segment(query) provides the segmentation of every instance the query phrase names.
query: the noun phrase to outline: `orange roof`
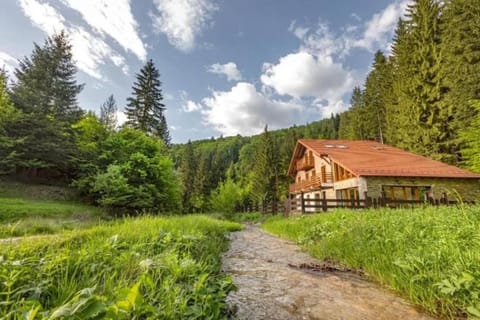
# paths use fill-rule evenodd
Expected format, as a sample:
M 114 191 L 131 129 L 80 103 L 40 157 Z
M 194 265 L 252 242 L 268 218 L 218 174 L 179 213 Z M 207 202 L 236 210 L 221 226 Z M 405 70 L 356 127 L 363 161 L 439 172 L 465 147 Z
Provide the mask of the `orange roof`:
M 302 147 L 309 149 L 319 156 L 326 156 L 358 176 L 384 176 L 417 177 L 466 178 L 475 178 L 480 179 L 480 174 L 476 174 L 463 169 L 408 152 L 397 148 L 371 141 L 328 140 L 300 139 L 297 143 L 290 165 L 289 174 L 295 174 L 295 159 L 301 156 Z

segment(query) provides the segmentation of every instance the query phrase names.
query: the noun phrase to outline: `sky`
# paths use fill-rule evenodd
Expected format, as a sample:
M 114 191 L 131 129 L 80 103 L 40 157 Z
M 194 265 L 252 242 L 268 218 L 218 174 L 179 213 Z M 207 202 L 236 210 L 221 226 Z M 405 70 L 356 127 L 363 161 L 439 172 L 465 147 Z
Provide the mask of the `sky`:
M 316 121 L 347 109 L 353 88 L 362 84 L 371 66 L 374 54 L 378 49 L 388 54 L 397 20 L 404 14 L 408 0 L 207 0 L 0 0 L 0 65 L 12 74 L 20 59 L 30 55 L 34 43 L 42 44 L 47 36 L 62 30 L 67 32 L 73 46 L 73 55 L 78 71 L 77 80 L 85 86 L 79 97 L 79 104 L 84 109 L 98 112 L 101 104 L 113 93 L 119 107 L 118 118 L 121 123 L 125 117 L 122 112 L 136 75 L 148 59 L 152 59 L 160 72 L 167 120 L 173 143 L 223 136 L 259 134 L 267 124 L 270 129 L 284 128 Z

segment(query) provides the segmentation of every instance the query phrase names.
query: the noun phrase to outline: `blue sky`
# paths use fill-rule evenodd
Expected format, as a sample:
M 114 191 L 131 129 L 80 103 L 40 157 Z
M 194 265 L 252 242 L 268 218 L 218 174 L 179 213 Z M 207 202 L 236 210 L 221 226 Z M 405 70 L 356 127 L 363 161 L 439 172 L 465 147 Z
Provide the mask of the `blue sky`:
M 273 129 L 315 121 L 347 109 L 353 86 L 361 85 L 370 67 L 374 52 L 379 49 L 388 53 L 396 22 L 404 13 L 408 0 L 382 0 L 368 1 L 346 0 L 334 1 L 318 0 L 43 0 L 2 0 L 0 4 L 0 65 L 9 70 L 15 68 L 17 60 L 31 53 L 33 42 L 42 43 L 46 36 L 62 29 L 67 31 L 73 44 L 74 57 L 79 71 L 78 80 L 86 85 L 78 100 L 83 109 L 96 110 L 113 93 L 122 112 L 136 74 L 148 58 L 152 58 L 160 71 L 170 131 L 174 142 L 182 142 L 222 135 L 248 135 L 260 133 L 266 124 Z M 121 112 L 117 117 L 123 119 Z

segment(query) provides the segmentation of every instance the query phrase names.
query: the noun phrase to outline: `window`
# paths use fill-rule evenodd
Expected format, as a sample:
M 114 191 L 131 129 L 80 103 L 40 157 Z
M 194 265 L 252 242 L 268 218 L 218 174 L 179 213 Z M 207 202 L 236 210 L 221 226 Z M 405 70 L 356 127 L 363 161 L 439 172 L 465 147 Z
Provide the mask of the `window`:
M 382 190 L 386 198 L 393 200 L 412 200 L 421 201 L 425 200 L 431 190 L 431 186 L 412 186 L 406 185 L 402 186 L 396 185 L 383 185 Z

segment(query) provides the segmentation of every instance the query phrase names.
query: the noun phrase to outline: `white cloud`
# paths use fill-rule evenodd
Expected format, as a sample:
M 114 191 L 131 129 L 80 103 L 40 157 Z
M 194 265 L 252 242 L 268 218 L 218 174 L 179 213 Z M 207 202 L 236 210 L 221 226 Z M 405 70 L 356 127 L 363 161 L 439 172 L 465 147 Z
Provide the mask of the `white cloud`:
M 334 56 L 343 57 L 348 54 L 352 40 L 349 35 L 354 31 L 350 25 L 341 36 L 335 35 L 329 28 L 328 24 L 320 21 L 315 28 L 310 28 L 298 26 L 293 21 L 288 30 L 296 36 L 296 37 L 302 41 L 300 51 L 304 51 L 313 55 Z
M 66 29 L 65 24 L 65 20 L 63 16 L 54 8 L 48 4 L 40 2 L 36 0 L 19 0 L 19 3 L 23 10 L 25 14 L 32 22 L 35 25 L 41 29 L 48 34 L 52 34 Z
M 120 67 L 124 73 L 128 72 L 128 67 L 124 58 L 104 41 L 100 38 L 95 36 L 81 27 L 68 24 L 62 15 L 54 8 L 47 3 L 43 3 L 37 0 L 19 0 L 20 5 L 25 14 L 31 21 L 36 26 L 49 35 L 65 30 L 71 39 L 73 56 L 79 69 L 94 78 L 105 80 L 100 69 L 100 67 L 109 61 L 118 67 Z
M 366 22 L 364 31 L 362 37 L 355 42 L 353 46 L 369 49 L 367 50 L 374 51 L 376 46 L 386 49 L 388 48 L 388 43 L 392 35 L 399 18 L 404 15 L 407 6 L 410 1 L 408 0 L 398 0 L 389 5 L 381 12 L 375 14 L 370 20 Z
M 167 36 L 170 43 L 178 49 L 186 52 L 190 51 L 194 48 L 196 39 L 211 22 L 212 14 L 219 8 L 209 0 L 153 0 L 156 6 L 157 12 L 151 14 L 155 31 L 158 33 L 163 33 Z
M 315 27 L 311 28 L 297 25 L 295 21 L 292 22 L 289 29 L 302 43 L 300 50 L 308 52 L 314 55 L 334 56 L 341 59 L 350 54 L 353 48 L 359 48 L 374 52 L 379 49 L 382 50 L 389 50 L 390 45 L 389 41 L 392 37 L 395 28 L 399 18 L 404 15 L 407 6 L 410 0 L 396 0 L 383 10 L 375 14 L 362 24 L 360 17 L 355 14 L 351 16 L 359 22 L 355 25 L 347 25 L 343 27 L 341 32 L 335 33 L 331 31 L 327 23 L 320 21 Z
M 117 127 L 121 127 L 127 120 L 127 118 L 126 114 L 122 111 L 116 111 Z
M 257 91 L 253 84 L 244 82 L 239 82 L 229 91 L 213 91 L 212 96 L 202 100 L 203 104 L 208 108 L 202 112 L 205 123 L 212 126 L 218 131 L 225 135 L 234 135 L 238 134 L 249 135 L 260 133 L 266 124 L 273 129 L 284 127 L 293 124 L 292 119 L 297 119 L 303 107 L 293 102 L 284 102 L 272 99 Z
M 14 70 L 17 65 L 17 59 L 16 59 L 10 55 L 4 52 L 0 51 L 0 69 L 5 69 L 10 76 L 13 75 Z
M 317 108 L 320 113 L 320 118 L 327 118 L 331 116 L 331 114 L 336 114 L 346 110 L 349 106 L 350 105 L 346 104 L 343 100 L 335 100 L 333 101 L 314 101 L 313 105 Z
M 228 62 L 228 63 L 221 65 L 223 64 L 216 63 L 212 65 L 208 68 L 208 72 L 210 72 L 216 74 L 222 74 L 226 76 L 228 81 L 238 81 L 242 80 L 242 76 L 235 63 L 233 62 Z
M 264 69 L 264 73 L 261 77 L 261 80 L 264 85 L 274 88 L 276 92 L 282 95 L 289 95 L 296 98 L 307 97 L 314 97 L 317 99 L 338 100 L 354 86 L 355 82 L 353 74 L 343 68 L 341 64 L 333 62 L 333 60 L 330 56 L 324 55 L 313 56 L 311 53 L 299 51 L 301 52 L 290 54 L 281 58 L 278 64 L 265 64 Z
M 103 35 L 107 35 L 116 40 L 125 50 L 133 52 L 140 60 L 145 61 L 147 54 L 146 49 L 138 33 L 138 25 L 132 13 L 130 5 L 130 0 L 97 0 L 93 1 L 77 0 L 61 0 L 64 4 L 77 11 L 81 14 L 84 20 L 98 32 Z
M 202 108 L 201 104 L 195 102 L 191 100 L 188 100 L 182 107 L 182 109 L 183 111 L 188 113 L 198 111 L 200 111 Z

